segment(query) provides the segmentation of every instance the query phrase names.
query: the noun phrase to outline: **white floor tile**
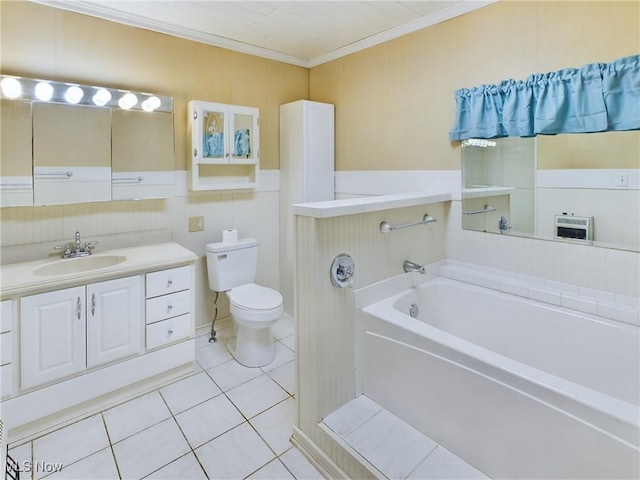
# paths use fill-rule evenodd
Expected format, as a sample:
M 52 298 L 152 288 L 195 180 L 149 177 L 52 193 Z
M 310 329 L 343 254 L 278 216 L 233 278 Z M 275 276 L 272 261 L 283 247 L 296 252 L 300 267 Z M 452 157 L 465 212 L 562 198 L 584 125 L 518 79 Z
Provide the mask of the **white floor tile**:
M 206 334 L 202 334 L 197 336 L 195 339 L 195 346 L 196 350 L 207 346 L 211 343 L 213 343 L 214 342 L 209 342 L 210 334 L 209 330 Z
M 295 335 L 291 335 L 284 338 L 279 339 L 280 342 L 286 346 L 291 350 L 295 352 L 296 350 L 296 344 Z
M 290 439 L 293 432 L 293 426 L 296 420 L 296 401 L 292 398 L 288 398 L 250 420 L 250 422 L 275 453 L 279 455 L 283 453 L 291 447 Z
M 122 479 L 136 479 L 141 478 L 157 470 L 167 464 L 189 452 L 190 448 L 172 417 L 152 427 L 142 431 L 114 445 L 113 448 Z
M 294 480 L 294 478 L 291 474 L 282 463 L 279 459 L 275 459 L 270 462 L 259 470 L 248 477 L 248 479 L 259 480 Z
M 111 442 L 114 444 L 144 429 L 154 425 L 170 417 L 171 413 L 158 392 L 154 391 L 105 411 L 103 414 Z
M 204 347 L 196 350 L 196 360 L 204 370 L 206 370 L 232 359 L 231 355 L 227 349 L 225 340 L 221 338 L 215 343 L 208 344 Z
M 443 480 L 448 479 L 455 480 L 478 479 L 486 479 L 486 476 L 457 456 L 440 446 L 438 446 L 408 477 L 408 479 L 423 480 Z
M 206 480 L 207 478 L 198 461 L 193 453 L 188 453 L 188 454 L 176 460 L 146 477 L 146 479 L 165 480 Z
M 288 397 L 288 393 L 267 375 L 264 374 L 227 392 L 227 396 L 236 406 L 246 418 L 250 418 L 278 403 Z
M 98 414 L 65 427 L 33 441 L 33 463 L 42 462 L 61 463 L 65 465 L 71 464 L 109 446 L 109 442 L 101 415 Z M 46 474 L 43 472 L 34 472 L 34 478 L 38 479 Z
M 220 388 L 225 392 L 262 374 L 262 370 L 258 368 L 252 368 L 244 366 L 239 363 L 234 359 L 207 370 L 207 372 Z
M 183 432 L 192 448 L 196 448 L 238 425 L 246 420 L 231 402 L 223 395 L 219 395 L 180 414 L 175 417 Z
M 276 355 L 273 361 L 269 364 L 261 368 L 265 371 L 271 371 L 287 363 L 291 362 L 295 360 L 295 352 L 294 352 L 279 342 L 275 342 L 274 345 L 276 351 Z
M 288 337 L 294 334 L 295 323 L 293 319 L 287 315 L 283 315 L 273 326 L 271 330 L 272 336 L 278 340 L 282 338 Z
M 323 423 L 340 436 L 344 437 L 373 417 L 375 415 L 382 410 L 382 407 L 364 395 L 360 396 L 349 402 L 324 418 Z
M 289 362 L 268 372 L 268 375 L 273 379 L 290 394 L 294 396 L 297 392 L 296 383 L 296 369 L 295 362 Z
M 209 442 L 194 451 L 209 477 L 217 479 L 241 479 L 261 468 L 274 458 L 274 454 L 260 438 L 247 422 L 241 425 Z
M 409 475 L 436 446 L 435 442 L 385 410 L 383 410 L 345 437 L 345 441 L 362 455 L 388 478 L 397 479 L 404 478 Z
M 118 472 L 111 448 L 108 447 L 104 449 L 68 466 L 65 465 L 62 470 L 46 477 L 48 479 L 83 480 L 89 479 L 94 480 L 111 480 L 119 478 Z
M 216 396 L 223 392 L 218 387 L 204 371 L 192 376 L 173 383 L 161 389 L 160 392 L 174 415 Z
M 289 450 L 279 457 L 280 459 L 298 480 L 324 480 L 324 478 L 318 471 L 297 448 L 294 447 Z

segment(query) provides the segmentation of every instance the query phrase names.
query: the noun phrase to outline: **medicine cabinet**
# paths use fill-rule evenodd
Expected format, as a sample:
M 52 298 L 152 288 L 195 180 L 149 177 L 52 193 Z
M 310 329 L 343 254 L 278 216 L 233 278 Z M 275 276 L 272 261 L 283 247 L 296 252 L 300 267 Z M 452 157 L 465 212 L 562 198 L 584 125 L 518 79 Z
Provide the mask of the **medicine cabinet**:
M 192 191 L 250 188 L 255 188 L 258 180 L 260 151 L 259 146 L 259 108 L 198 101 L 190 101 L 188 111 L 190 116 L 189 123 L 192 151 L 192 158 L 189 164 L 189 187 Z
M 173 98 L 107 88 L 2 75 L 0 120 L 2 145 L 0 160 L 0 206 L 54 205 L 102 201 L 173 197 L 175 183 L 173 109 Z

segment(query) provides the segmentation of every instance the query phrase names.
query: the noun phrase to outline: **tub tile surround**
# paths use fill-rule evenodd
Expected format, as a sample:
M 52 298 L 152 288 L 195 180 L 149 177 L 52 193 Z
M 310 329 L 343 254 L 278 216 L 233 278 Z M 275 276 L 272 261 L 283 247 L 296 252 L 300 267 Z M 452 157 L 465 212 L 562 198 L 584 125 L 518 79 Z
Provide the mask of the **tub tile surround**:
M 328 431 L 340 442 L 346 445 L 367 468 L 379 478 L 399 479 L 484 479 L 488 477 L 411 426 L 389 412 L 365 395 L 360 395 L 323 419 L 321 427 Z
M 447 260 L 438 265 L 438 273 L 442 276 L 542 302 L 633 325 L 640 326 L 640 299 L 587 288 L 583 288 L 572 285 L 521 274 L 517 274 L 452 260 Z
M 20 445 L 10 445 L 9 455 L 21 465 L 25 462 L 47 461 L 64 463 L 63 470 L 56 472 L 21 473 L 21 478 L 33 480 L 62 478 L 103 479 L 125 478 L 184 479 L 228 478 L 323 479 L 322 475 L 290 441 L 296 414 L 294 360 L 279 354 L 290 361 L 276 368 L 247 368 L 221 354 L 227 341 L 233 337 L 235 330 L 227 318 L 216 324 L 218 343 L 208 343 L 209 331 L 202 328 L 196 342 L 196 358 L 204 361 L 189 375 L 109 409 L 69 424 Z M 282 341 L 289 341 L 293 334 L 293 323 L 289 317 L 278 324 L 276 346 L 289 350 Z M 242 392 L 260 400 L 259 406 L 248 399 L 250 408 L 245 407 Z

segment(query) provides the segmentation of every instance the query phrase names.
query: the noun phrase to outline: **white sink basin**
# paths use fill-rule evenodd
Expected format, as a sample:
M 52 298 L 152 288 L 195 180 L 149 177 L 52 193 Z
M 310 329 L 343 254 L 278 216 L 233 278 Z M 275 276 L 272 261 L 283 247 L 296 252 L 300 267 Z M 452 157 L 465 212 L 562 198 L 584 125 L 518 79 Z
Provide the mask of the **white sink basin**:
M 34 275 L 43 276 L 65 275 L 69 274 L 78 273 L 110 267 L 117 265 L 127 260 L 127 256 L 115 255 L 92 255 L 92 256 L 64 259 L 43 265 L 37 268 L 33 271 Z

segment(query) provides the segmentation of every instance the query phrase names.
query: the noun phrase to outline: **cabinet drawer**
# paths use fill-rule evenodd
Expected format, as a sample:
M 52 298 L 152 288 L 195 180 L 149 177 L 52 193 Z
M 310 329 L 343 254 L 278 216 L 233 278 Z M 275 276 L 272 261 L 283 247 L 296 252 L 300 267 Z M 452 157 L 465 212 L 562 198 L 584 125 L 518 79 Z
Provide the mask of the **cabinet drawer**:
M 146 301 L 146 323 L 148 324 L 169 318 L 179 316 L 190 312 L 191 294 L 191 290 L 185 290 L 183 291 L 174 293 L 153 298 Z
M 12 359 L 12 334 L 9 332 L 0 334 L 0 365 L 11 363 Z
M 12 326 L 12 300 L 5 300 L 0 303 L 0 332 L 7 332 L 11 330 Z
M 146 326 L 146 335 L 147 349 L 151 349 L 160 346 L 174 342 L 181 339 L 190 337 L 191 325 L 190 313 L 181 316 L 172 318 L 151 324 Z
M 12 364 L 8 364 L 0 367 L 0 398 L 6 397 L 12 394 Z
M 191 266 L 180 267 L 146 274 L 146 297 L 150 298 L 183 290 L 189 289 L 191 281 Z

